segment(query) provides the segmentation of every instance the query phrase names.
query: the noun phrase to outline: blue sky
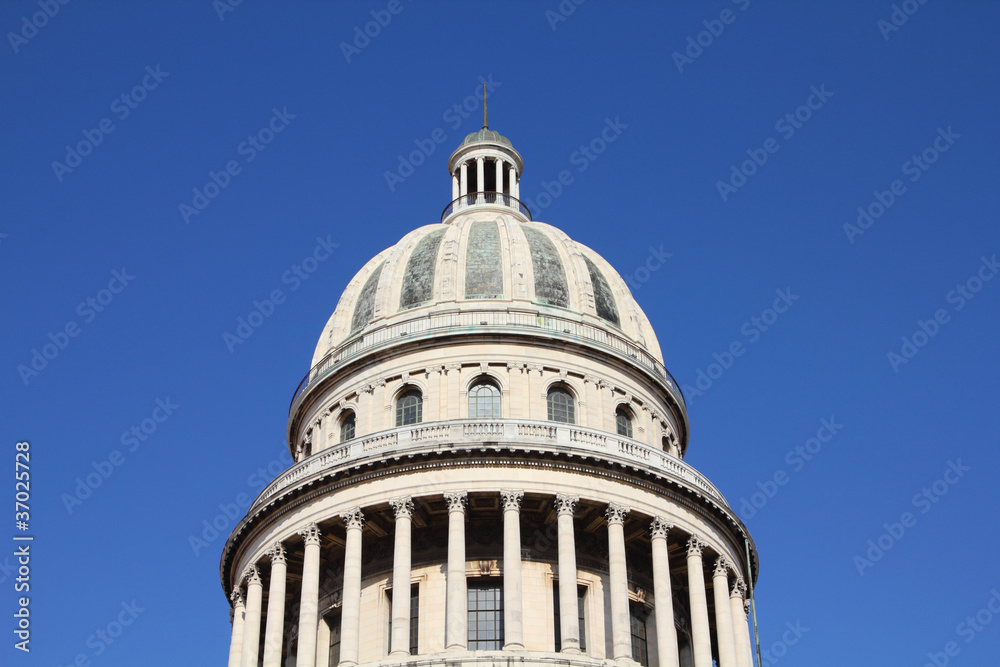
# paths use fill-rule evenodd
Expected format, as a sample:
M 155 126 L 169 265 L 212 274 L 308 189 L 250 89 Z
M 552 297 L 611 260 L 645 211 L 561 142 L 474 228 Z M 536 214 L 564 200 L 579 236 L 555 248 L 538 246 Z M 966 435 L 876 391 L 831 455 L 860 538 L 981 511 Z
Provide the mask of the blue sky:
M 403 2 L 364 48 L 344 48 L 389 2 L 245 2 L 222 13 L 212 2 L 70 2 L 30 27 L 40 3 L 16 0 L 0 6 L 4 178 L 0 246 L 3 304 L 0 431 L 11 468 L 18 439 L 31 441 L 32 653 L 16 652 L 8 629 L 0 653 L 5 664 L 69 665 L 80 655 L 94 666 L 224 664 L 229 638 L 227 607 L 217 574 L 232 506 L 252 498 L 282 466 L 287 405 L 342 289 L 365 261 L 412 229 L 437 220 L 451 193 L 445 160 L 464 135 L 480 127 L 478 107 L 463 119 L 452 109 L 491 81 L 490 125 L 512 139 L 527 163 L 520 190 L 540 218 L 600 252 L 626 277 L 656 329 L 668 368 L 687 389 L 692 435 L 688 459 L 723 490 L 756 538 L 762 565 L 756 600 L 762 645 L 787 665 L 881 665 L 994 664 L 1000 649 L 1000 620 L 986 608 L 1000 586 L 997 557 L 998 327 L 997 127 L 998 5 L 987 2 L 583 2 L 503 3 Z M 276 289 L 285 299 L 245 341 L 227 346 L 224 336 Z M 3 616 L 14 612 L 12 515 L 0 557 Z M 435 150 L 401 182 L 386 182 L 401 160 L 430 140 Z M 89 496 L 67 506 L 80 477 L 112 470 Z M 321 241 L 336 248 L 311 274 L 294 271 Z M 195 551 L 189 539 L 219 516 L 225 530 Z M 120 617 L 131 623 L 109 644 L 96 634 Z M 656 252 L 672 254 L 655 272 L 642 268 Z M 610 122 L 618 128 L 614 143 L 593 143 Z M 266 146 L 244 143 L 265 128 Z M 572 180 L 551 198 L 562 170 Z

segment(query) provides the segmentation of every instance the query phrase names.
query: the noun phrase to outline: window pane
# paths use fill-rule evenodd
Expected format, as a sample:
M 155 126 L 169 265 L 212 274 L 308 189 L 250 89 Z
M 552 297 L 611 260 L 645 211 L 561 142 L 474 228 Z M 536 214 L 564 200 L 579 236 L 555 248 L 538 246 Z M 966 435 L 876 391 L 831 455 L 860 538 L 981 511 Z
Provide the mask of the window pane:
M 498 650 L 503 648 L 503 626 L 502 589 L 496 584 L 492 583 L 480 584 L 470 584 L 468 591 L 469 608 L 468 613 L 468 636 L 469 650 Z
M 481 419 L 500 418 L 501 414 L 500 409 L 500 391 L 496 386 L 490 383 L 483 382 L 474 386 L 469 393 L 469 417 L 473 419 Z
M 630 622 L 632 649 L 632 656 L 634 660 L 644 667 L 648 667 L 648 658 L 646 634 L 646 627 L 645 614 L 641 611 L 632 606 L 630 610 Z
M 616 425 L 618 434 L 628 437 L 632 437 L 633 433 L 632 428 L 632 422 L 627 412 L 623 408 L 616 411 Z
M 422 422 L 422 400 L 421 393 L 417 390 L 412 390 L 405 393 L 397 400 L 396 413 L 396 425 L 399 426 L 415 424 Z
M 564 389 L 560 387 L 556 387 L 549 390 L 547 397 L 548 409 L 548 419 L 554 421 L 566 423 L 575 423 L 575 409 L 573 397 Z
M 350 413 L 344 417 L 341 423 L 340 441 L 343 442 L 355 438 L 355 429 L 356 421 L 354 413 Z

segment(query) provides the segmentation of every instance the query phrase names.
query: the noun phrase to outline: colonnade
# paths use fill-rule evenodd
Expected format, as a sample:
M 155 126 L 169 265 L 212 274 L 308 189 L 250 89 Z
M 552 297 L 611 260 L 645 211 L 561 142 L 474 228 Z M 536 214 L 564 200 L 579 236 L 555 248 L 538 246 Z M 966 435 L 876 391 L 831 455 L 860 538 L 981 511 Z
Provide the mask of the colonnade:
M 471 160 L 463 161 L 452 175 L 452 200 L 469 195 L 469 168 L 474 162 L 476 173 L 477 192 L 485 192 L 486 156 L 478 156 Z M 519 199 L 519 184 L 515 165 L 495 157 L 493 161 L 495 169 L 496 192 L 507 194 Z M 505 169 L 508 173 L 509 187 L 505 190 L 502 185 Z
M 725 556 L 716 556 L 712 563 L 712 588 L 719 667 L 753 667 L 747 620 L 744 580 Z M 445 647 L 451 651 L 468 649 L 465 522 L 468 497 L 466 492 L 449 492 L 444 495 L 448 506 L 448 525 Z M 522 600 L 520 513 L 523 490 L 500 490 L 503 512 L 503 591 L 504 650 L 524 651 Z M 606 507 L 612 659 L 632 659 L 632 650 L 624 524 L 631 509 L 624 505 L 612 502 Z M 562 493 L 554 498 L 557 523 L 561 652 L 569 654 L 581 654 L 579 618 L 577 611 L 577 572 L 573 516 L 580 498 Z M 363 512 L 358 506 L 339 515 L 346 528 L 341 616 L 340 665 L 351 667 L 359 664 Z M 658 667 L 679 667 L 680 661 L 671 587 L 668 536 L 674 528 L 666 517 L 654 516 L 650 528 Z M 389 657 L 404 660 L 409 656 L 409 583 L 411 579 L 411 523 L 414 506 L 412 496 L 390 499 L 395 518 L 392 581 L 407 584 L 392 599 Z M 262 611 L 262 578 L 258 563 L 246 566 L 231 597 L 234 614 L 228 667 L 258 667 Z M 319 615 L 320 529 L 314 522 L 298 531 L 305 541 L 295 667 L 327 667 L 316 664 Z M 694 667 L 712 667 L 712 639 L 705 581 L 704 542 L 695 535 L 688 536 L 686 547 L 691 639 Z M 262 667 L 282 667 L 286 558 L 284 545 L 279 541 L 269 549 L 270 579 Z

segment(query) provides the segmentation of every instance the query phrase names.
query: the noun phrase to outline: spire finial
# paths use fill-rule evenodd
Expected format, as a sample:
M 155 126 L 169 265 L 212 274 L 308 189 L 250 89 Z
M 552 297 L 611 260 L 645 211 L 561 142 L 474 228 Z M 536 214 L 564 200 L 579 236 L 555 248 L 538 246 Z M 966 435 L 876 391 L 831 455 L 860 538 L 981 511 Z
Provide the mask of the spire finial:
M 486 84 L 484 81 L 483 86 L 483 128 L 484 130 L 488 129 L 487 118 L 487 103 Z

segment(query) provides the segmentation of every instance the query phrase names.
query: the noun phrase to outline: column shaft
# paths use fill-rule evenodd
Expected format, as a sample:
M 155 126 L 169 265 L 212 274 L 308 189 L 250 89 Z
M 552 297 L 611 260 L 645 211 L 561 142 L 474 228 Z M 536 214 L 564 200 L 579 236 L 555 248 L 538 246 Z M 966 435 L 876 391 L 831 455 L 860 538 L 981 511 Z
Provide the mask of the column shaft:
M 573 515 L 578 496 L 558 495 L 556 499 L 558 538 L 558 569 L 559 583 L 561 652 L 572 653 L 580 653 L 580 634 L 578 610 L 577 569 L 575 554 L 575 539 Z
M 692 620 L 691 627 L 694 661 L 695 667 L 712 667 L 711 641 L 702 558 L 702 551 L 705 545 L 696 537 L 692 536 L 688 543 L 687 564 L 688 575 L 689 599 Z
M 651 551 L 654 587 L 656 626 L 659 667 L 679 667 L 679 657 L 672 598 L 668 549 L 668 532 L 672 527 L 663 517 L 656 517 L 651 525 L 652 545 Z
M 747 619 L 744 609 L 743 592 L 745 585 L 741 579 L 738 579 L 730 591 L 730 605 L 736 650 L 736 663 L 738 667 L 753 667 L 752 660 L 752 651 L 750 646 Z
M 477 192 L 481 192 L 485 190 L 484 184 L 485 182 L 485 158 L 483 157 L 476 158 L 477 170 L 477 182 L 476 184 Z M 477 202 L 482 203 L 482 195 L 478 195 Z
M 284 549 L 280 542 L 274 545 L 270 551 L 271 565 L 268 606 L 266 616 L 263 667 L 281 667 L 284 620 L 284 610 L 287 567 Z
M 315 662 L 318 619 L 319 578 L 320 570 L 320 534 L 317 524 L 310 524 L 300 532 L 305 540 L 301 590 L 296 667 L 315 667 Z
M 463 162 L 460 166 L 460 197 L 465 197 L 468 193 L 468 162 Z
M 496 180 L 495 187 L 495 192 L 499 193 L 503 193 L 503 161 L 499 159 L 495 161 L 495 176 Z M 496 203 L 501 204 L 503 199 L 498 197 Z
M 723 558 L 718 558 L 713 575 L 713 591 L 717 640 L 719 656 L 719 667 L 737 667 L 737 663 L 734 632 L 729 599 L 728 564 Z
M 629 511 L 626 507 L 611 502 L 606 513 L 608 523 L 610 598 L 613 652 L 613 658 L 632 658 L 631 635 L 624 530 L 624 521 Z
M 247 593 L 245 619 L 243 631 L 243 642 L 241 654 L 241 667 L 257 667 L 259 652 L 262 596 L 262 583 L 258 569 L 253 565 L 249 565 L 243 574 L 247 581 Z
M 509 178 L 508 193 L 515 198 L 518 198 L 518 195 L 516 187 L 516 169 L 513 165 L 509 169 Z
M 362 528 L 364 518 L 359 507 L 341 515 L 347 527 L 342 597 L 341 642 L 341 665 L 356 665 L 359 659 L 361 578 Z
M 520 526 L 519 513 L 523 492 L 519 491 L 501 491 L 504 506 L 503 521 L 504 527 L 503 570 L 504 638 L 504 649 L 523 649 L 522 579 Z
M 390 655 L 401 656 L 410 654 L 409 647 L 411 570 L 411 517 L 413 509 L 413 503 L 410 497 L 391 500 L 391 505 L 395 512 L 394 562 L 392 586 Z
M 446 649 L 467 649 L 468 633 L 468 606 L 466 572 L 465 537 L 465 507 L 468 495 L 464 492 L 445 493 L 449 506 L 449 520 L 446 607 Z
M 237 587 L 232 593 L 231 598 L 233 601 L 233 613 L 232 632 L 228 664 L 228 667 L 241 667 L 242 644 L 243 640 L 243 632 L 245 620 L 245 601 L 241 590 Z
M 452 174 L 452 196 L 453 200 L 459 199 L 460 194 L 459 179 L 457 174 Z

